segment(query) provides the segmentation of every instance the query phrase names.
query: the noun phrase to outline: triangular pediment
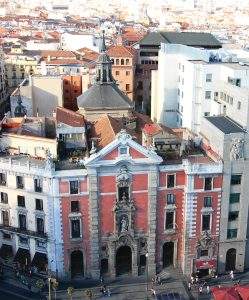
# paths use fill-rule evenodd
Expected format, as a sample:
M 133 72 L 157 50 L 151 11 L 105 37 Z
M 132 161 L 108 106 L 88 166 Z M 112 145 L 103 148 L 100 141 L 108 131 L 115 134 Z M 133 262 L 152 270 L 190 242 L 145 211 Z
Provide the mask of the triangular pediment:
M 162 158 L 156 154 L 154 150 L 145 147 L 141 145 L 132 139 L 131 135 L 128 134 L 125 130 L 121 130 L 121 132 L 117 135 L 115 140 L 102 149 L 85 160 L 86 167 L 96 165 L 114 165 L 122 161 L 126 161 L 130 162 L 134 164 L 141 164 L 139 163 L 148 164 L 159 164 L 162 162 Z

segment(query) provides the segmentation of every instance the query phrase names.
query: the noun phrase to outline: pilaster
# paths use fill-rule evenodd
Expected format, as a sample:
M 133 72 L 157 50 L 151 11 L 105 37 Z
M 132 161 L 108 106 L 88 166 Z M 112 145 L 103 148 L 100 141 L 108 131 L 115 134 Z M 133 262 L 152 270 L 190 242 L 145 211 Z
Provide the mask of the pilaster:
M 149 172 L 148 181 L 148 239 L 147 244 L 148 256 L 147 260 L 148 266 L 148 273 L 149 277 L 155 276 L 156 270 L 155 256 L 156 250 L 156 218 L 157 198 L 158 176 L 158 171 L 157 167 L 151 167 Z
M 91 250 L 91 266 L 90 270 L 92 278 L 97 279 L 99 278 L 100 274 L 99 248 L 99 217 L 98 213 L 99 209 L 98 200 L 98 187 L 97 174 L 96 170 L 90 170 L 88 179 L 89 189 L 89 213 L 90 221 L 89 219 L 90 228 L 90 232 L 91 240 L 90 238 Z

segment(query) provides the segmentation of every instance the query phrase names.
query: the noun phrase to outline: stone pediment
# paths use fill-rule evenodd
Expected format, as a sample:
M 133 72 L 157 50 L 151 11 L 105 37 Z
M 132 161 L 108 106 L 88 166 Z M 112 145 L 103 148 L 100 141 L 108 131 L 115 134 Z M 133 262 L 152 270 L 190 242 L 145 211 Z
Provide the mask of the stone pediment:
M 95 166 L 114 165 L 122 163 L 128 162 L 132 164 L 159 164 L 162 162 L 162 158 L 155 153 L 154 149 L 144 147 L 132 139 L 132 136 L 128 134 L 125 130 L 121 130 L 117 135 L 115 140 L 105 147 L 98 152 L 93 154 L 85 160 L 85 167 Z

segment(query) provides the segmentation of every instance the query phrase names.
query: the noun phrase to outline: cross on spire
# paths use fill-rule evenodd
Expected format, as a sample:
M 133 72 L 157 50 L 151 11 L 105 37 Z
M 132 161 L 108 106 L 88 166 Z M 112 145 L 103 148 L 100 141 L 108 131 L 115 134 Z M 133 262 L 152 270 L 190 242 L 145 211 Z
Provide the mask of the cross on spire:
M 102 38 L 100 48 L 100 53 L 105 53 L 107 49 L 106 50 L 105 37 L 105 32 L 103 29 L 102 34 Z

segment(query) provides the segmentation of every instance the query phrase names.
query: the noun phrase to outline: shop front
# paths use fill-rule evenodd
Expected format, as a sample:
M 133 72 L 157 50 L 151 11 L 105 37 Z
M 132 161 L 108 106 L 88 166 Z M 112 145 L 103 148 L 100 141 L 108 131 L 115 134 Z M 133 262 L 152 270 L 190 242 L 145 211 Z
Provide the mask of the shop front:
M 195 260 L 194 267 L 195 265 L 195 271 L 199 278 L 205 277 L 207 276 L 211 276 L 216 272 L 217 260 L 215 259 L 197 259 L 199 260 Z

